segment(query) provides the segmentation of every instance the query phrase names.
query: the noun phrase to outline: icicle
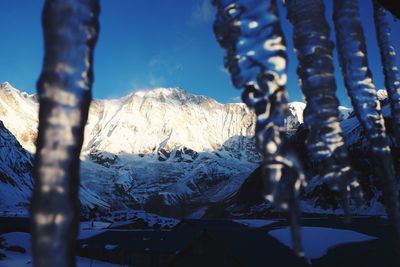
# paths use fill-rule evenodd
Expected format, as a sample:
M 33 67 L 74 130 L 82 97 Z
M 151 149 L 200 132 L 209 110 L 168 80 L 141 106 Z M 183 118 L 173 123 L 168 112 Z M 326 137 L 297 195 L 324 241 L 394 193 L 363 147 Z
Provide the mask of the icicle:
M 284 131 L 284 118 L 287 111 L 286 72 L 287 59 L 285 42 L 279 21 L 279 16 L 275 0 L 217 0 L 213 3 L 219 8 L 214 26 L 214 31 L 221 46 L 226 49 L 225 62 L 225 67 L 229 69 L 233 83 L 236 88 L 243 89 L 242 99 L 250 108 L 254 109 L 257 116 L 256 127 L 256 137 L 259 150 L 264 156 L 263 171 L 266 199 L 284 209 L 289 209 L 289 216 L 292 226 L 292 234 L 296 252 L 300 255 L 302 251 L 300 241 L 300 228 L 298 224 L 299 216 L 297 197 L 300 187 L 305 185 L 305 179 L 297 156 L 286 143 Z
M 380 180 L 384 181 L 383 193 L 385 198 L 387 213 L 395 230 L 398 237 L 400 236 L 400 219 L 397 186 L 391 155 L 390 149 L 386 138 L 383 120 L 380 109 L 380 104 L 377 99 L 375 87 L 372 80 L 372 76 L 368 66 L 366 46 L 359 13 L 358 0 L 334 0 L 334 19 L 339 56 L 342 72 L 345 79 L 345 84 L 351 99 L 356 115 L 360 122 L 365 132 L 370 144 L 376 167 L 376 172 Z
M 397 66 L 396 59 L 396 54 L 391 38 L 391 31 L 389 23 L 389 18 L 387 17 L 387 13 L 384 8 L 379 5 L 375 0 L 374 2 L 374 17 L 377 35 L 378 43 L 380 50 L 381 57 L 384 75 L 385 77 L 385 85 L 388 95 L 390 101 L 392 118 L 394 129 L 394 134 L 396 141 L 397 146 L 400 146 L 400 74 Z
M 350 160 L 344 142 L 343 135 L 339 120 L 338 100 L 335 95 L 336 87 L 332 57 L 333 43 L 329 38 L 330 30 L 324 15 L 325 8 L 322 0 L 287 0 L 288 17 L 294 28 L 293 38 L 299 61 L 297 72 L 300 78 L 302 90 L 307 103 L 304 113 L 304 121 L 310 130 L 307 145 L 311 157 L 319 168 L 319 172 L 323 179 L 334 191 L 338 191 L 342 197 L 342 206 L 348 215 L 350 193 L 359 201 L 362 197 L 360 187 L 350 167 Z
M 45 52 L 43 69 L 37 85 L 40 105 L 39 118 L 39 130 L 35 163 L 35 186 L 33 195 L 32 214 L 33 253 L 34 265 L 38 267 L 47 266 L 52 267 L 75 266 L 75 241 L 78 232 L 79 204 L 78 194 L 79 186 L 79 157 L 82 144 L 84 127 L 87 120 L 89 106 L 91 99 L 91 90 L 93 79 L 92 68 L 93 50 L 97 39 L 99 6 L 98 0 L 46 0 L 42 16 L 45 44 Z

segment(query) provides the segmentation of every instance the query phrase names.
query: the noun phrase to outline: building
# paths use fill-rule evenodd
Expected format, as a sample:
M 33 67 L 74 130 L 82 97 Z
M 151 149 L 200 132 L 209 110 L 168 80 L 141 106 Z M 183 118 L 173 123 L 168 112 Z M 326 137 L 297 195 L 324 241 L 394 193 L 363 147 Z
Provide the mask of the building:
M 171 230 L 109 230 L 96 236 L 79 241 L 79 255 L 85 257 L 117 264 L 139 267 L 227 267 L 295 266 L 299 267 L 308 266 L 304 260 L 295 256 L 293 251 L 268 234 L 263 228 L 251 229 L 231 220 L 200 220 L 184 219 Z

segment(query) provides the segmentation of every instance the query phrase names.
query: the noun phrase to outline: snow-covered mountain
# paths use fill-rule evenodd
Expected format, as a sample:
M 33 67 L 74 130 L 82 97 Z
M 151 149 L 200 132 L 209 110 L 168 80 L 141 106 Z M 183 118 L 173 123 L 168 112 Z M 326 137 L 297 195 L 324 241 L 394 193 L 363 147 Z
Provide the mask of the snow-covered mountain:
M 137 91 L 119 99 L 103 100 L 94 100 L 91 105 L 82 154 L 81 179 L 81 202 L 85 208 L 105 208 L 146 207 L 151 210 L 167 209 L 176 210 L 177 206 L 187 205 L 202 206 L 224 198 L 236 191 L 247 176 L 257 167 L 260 157 L 256 151 L 252 137 L 254 130 L 254 116 L 243 103 L 221 104 L 210 98 L 203 96 L 194 96 L 179 88 L 161 88 L 153 90 Z M 25 149 L 33 154 L 35 150 L 35 139 L 37 135 L 38 111 L 38 104 L 36 96 L 27 94 L 14 88 L 8 83 L 0 84 L 0 119 Z
M 289 113 L 285 121 L 285 125 L 286 129 L 289 134 L 290 135 L 294 134 L 299 126 L 299 125 L 303 123 L 303 112 L 306 106 L 306 104 L 302 102 L 292 102 L 288 104 L 288 113 Z
M 152 90 L 137 91 L 119 99 L 101 100 L 94 100 L 91 105 L 81 157 L 81 204 L 86 209 L 105 209 L 140 208 L 169 215 L 186 215 L 197 210 L 202 210 L 229 197 L 237 192 L 245 180 L 258 166 L 261 159 L 257 152 L 252 138 L 254 131 L 254 115 L 243 103 L 221 104 L 208 97 L 192 95 L 179 88 L 159 88 Z M 17 90 L 8 83 L 2 83 L 0 87 L 0 119 L 16 139 L 12 146 L 19 147 L 17 139 L 22 146 L 18 148 L 26 154 L 28 165 L 32 166 L 31 155 L 21 148 L 23 147 L 32 154 L 35 152 L 35 140 L 37 135 L 38 109 L 37 97 Z M 299 125 L 303 123 L 303 111 L 306 104 L 299 102 L 291 102 L 289 106 L 286 122 L 286 129 L 289 135 L 295 133 Z M 351 110 L 342 107 L 342 117 L 346 119 Z M 31 181 L 31 177 L 28 171 L 21 178 Z
M 303 116 L 304 109 L 306 108 L 306 104 L 302 102 L 298 102 L 297 101 L 293 102 L 290 102 L 288 105 L 289 113 L 286 118 L 285 123 L 286 130 L 289 135 L 293 135 L 297 130 L 300 124 L 304 123 Z M 346 107 L 342 106 L 339 106 L 339 116 L 340 120 L 344 120 L 349 118 L 353 111 L 353 109 L 351 108 Z
M 24 149 L 18 142 L 11 132 L 6 129 L 0 120 L 0 210 L 4 211 L 6 210 L 27 209 L 33 184 L 32 177 L 32 155 Z
M 93 151 L 99 151 L 113 153 L 144 154 L 158 152 L 162 150 L 173 150 L 180 147 L 185 147 L 197 151 L 212 151 L 220 147 L 230 138 L 236 136 L 252 137 L 254 130 L 254 115 L 243 103 L 221 104 L 209 97 L 192 95 L 179 88 L 159 88 L 152 90 L 137 91 L 119 99 L 101 100 L 94 100 L 91 105 L 88 122 L 85 131 L 85 141 L 83 147 L 84 155 Z M 6 81 L 0 85 L 0 118 L 8 129 L 13 133 L 26 150 L 35 153 L 35 142 L 37 134 L 38 114 L 38 103 L 36 95 L 30 95 L 14 88 Z M 301 102 L 290 102 L 289 107 L 289 113 L 286 120 L 287 131 L 296 130 L 299 124 L 303 123 L 303 112 L 305 104 Z
M 142 154 L 152 153 L 162 150 L 173 150 L 183 146 L 196 151 L 212 151 L 222 146 L 225 141 L 234 136 L 241 136 L 250 137 L 254 130 L 254 117 L 244 104 L 237 103 L 223 105 L 208 97 L 202 96 L 194 96 L 179 88 L 160 88 L 152 90 L 134 92 L 123 98 L 107 100 L 94 100 L 91 105 L 89 119 L 86 127 L 85 140 L 83 147 L 84 152 L 90 152 L 94 150 L 112 153 Z M 38 103 L 35 95 L 29 95 L 14 88 L 8 83 L 2 83 L 0 87 L 0 117 L 6 126 L 17 138 L 26 149 L 33 153 L 35 148 L 35 141 L 37 133 L 38 113 Z
M 0 84 L 0 119 L 8 130 L 13 134 L 25 149 L 32 153 L 35 151 L 35 142 L 37 134 L 38 116 L 38 103 L 35 95 L 30 95 L 24 92 L 21 92 L 14 88 L 7 82 Z

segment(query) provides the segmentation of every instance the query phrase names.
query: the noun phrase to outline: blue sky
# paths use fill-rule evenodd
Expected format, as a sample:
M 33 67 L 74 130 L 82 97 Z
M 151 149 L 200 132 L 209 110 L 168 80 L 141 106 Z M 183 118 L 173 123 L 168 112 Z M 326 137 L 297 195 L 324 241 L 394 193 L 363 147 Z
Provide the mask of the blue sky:
M 101 0 L 102 9 L 100 18 L 101 30 L 95 53 L 95 75 L 94 98 L 112 98 L 119 97 L 138 89 L 161 87 L 180 87 L 192 93 L 211 96 L 221 102 L 231 102 L 240 95 L 240 91 L 234 89 L 226 72 L 223 67 L 223 51 L 216 42 L 212 29 L 214 10 L 207 0 Z M 18 88 L 31 93 L 35 92 L 35 84 L 40 72 L 43 54 L 43 45 L 40 18 L 43 0 L 0 0 L 0 33 L 2 37 L 0 43 L 0 81 L 8 81 Z M 370 1 L 361 0 L 361 9 L 368 48 L 370 65 L 375 83 L 379 89 L 384 86 L 372 17 L 372 10 Z M 303 100 L 297 82 L 296 68 L 297 62 L 294 52 L 289 52 L 288 88 L 291 101 Z M 289 51 L 292 51 L 291 26 L 286 19 L 285 9 L 280 6 L 283 26 Z M 337 94 L 343 105 L 349 105 L 335 56 L 338 88 Z M 400 40 L 400 22 L 393 22 L 393 40 Z M 328 19 L 332 16 L 331 0 L 326 0 Z M 400 53 L 400 43 L 396 41 L 396 48 Z

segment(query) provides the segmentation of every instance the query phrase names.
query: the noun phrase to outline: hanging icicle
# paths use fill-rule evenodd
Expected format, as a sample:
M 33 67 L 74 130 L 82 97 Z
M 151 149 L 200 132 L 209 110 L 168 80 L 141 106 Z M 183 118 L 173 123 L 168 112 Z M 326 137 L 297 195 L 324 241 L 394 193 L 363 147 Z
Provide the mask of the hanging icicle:
M 391 31 L 388 16 L 386 10 L 375 1 L 374 2 L 374 19 L 376 28 L 378 44 L 379 45 L 382 64 L 385 81 L 385 85 L 390 102 L 392 123 L 397 147 L 400 146 L 400 75 L 396 61 L 396 54 L 393 44 L 392 46 Z
M 286 47 L 279 19 L 276 0 L 215 0 L 218 11 L 214 27 L 214 31 L 220 45 L 226 49 L 225 66 L 231 73 L 232 82 L 237 89 L 244 89 L 242 100 L 256 112 L 256 138 L 259 150 L 264 155 L 263 172 L 266 199 L 284 209 L 289 209 L 289 216 L 292 227 L 292 236 L 296 251 L 300 256 L 302 252 L 300 241 L 299 210 L 297 197 L 300 187 L 305 185 L 305 179 L 298 159 L 295 153 L 286 143 L 284 131 L 284 119 L 287 111 L 286 72 L 287 59 L 286 54 Z
M 99 4 L 98 0 L 47 0 L 45 3 L 42 18 L 44 32 L 45 50 L 43 69 L 37 85 L 40 106 L 39 115 L 39 129 L 35 162 L 35 186 L 33 195 L 32 214 L 33 254 L 35 267 L 65 267 L 75 266 L 75 249 L 79 218 L 79 157 L 83 139 L 83 134 L 88 115 L 93 79 L 92 66 L 93 52 L 98 33 L 98 27 Z
M 304 113 L 304 120 L 310 131 L 307 144 L 311 159 L 317 164 L 320 176 L 334 191 L 338 191 L 342 197 L 342 206 L 348 215 L 348 205 L 350 194 L 359 201 L 362 197 L 360 186 L 352 172 L 348 155 L 339 121 L 339 104 L 336 94 L 336 86 L 332 56 L 333 44 L 329 37 L 330 31 L 325 16 L 325 8 L 322 0 L 286 0 L 288 18 L 294 27 L 293 38 L 299 61 L 297 72 L 299 76 L 303 93 L 307 103 Z
M 370 143 L 371 150 L 374 158 L 376 169 L 376 173 L 380 180 L 384 182 L 383 192 L 388 216 L 390 219 L 398 238 L 400 237 L 400 218 L 397 188 L 391 154 L 386 135 L 380 108 L 380 104 L 377 99 L 375 87 L 372 80 L 372 76 L 368 66 L 367 52 L 359 11 L 359 0 L 334 0 L 334 14 L 333 18 L 335 23 L 336 35 L 340 63 L 347 90 L 350 97 L 357 117 L 361 124 Z M 400 245 L 398 248 L 400 253 Z

